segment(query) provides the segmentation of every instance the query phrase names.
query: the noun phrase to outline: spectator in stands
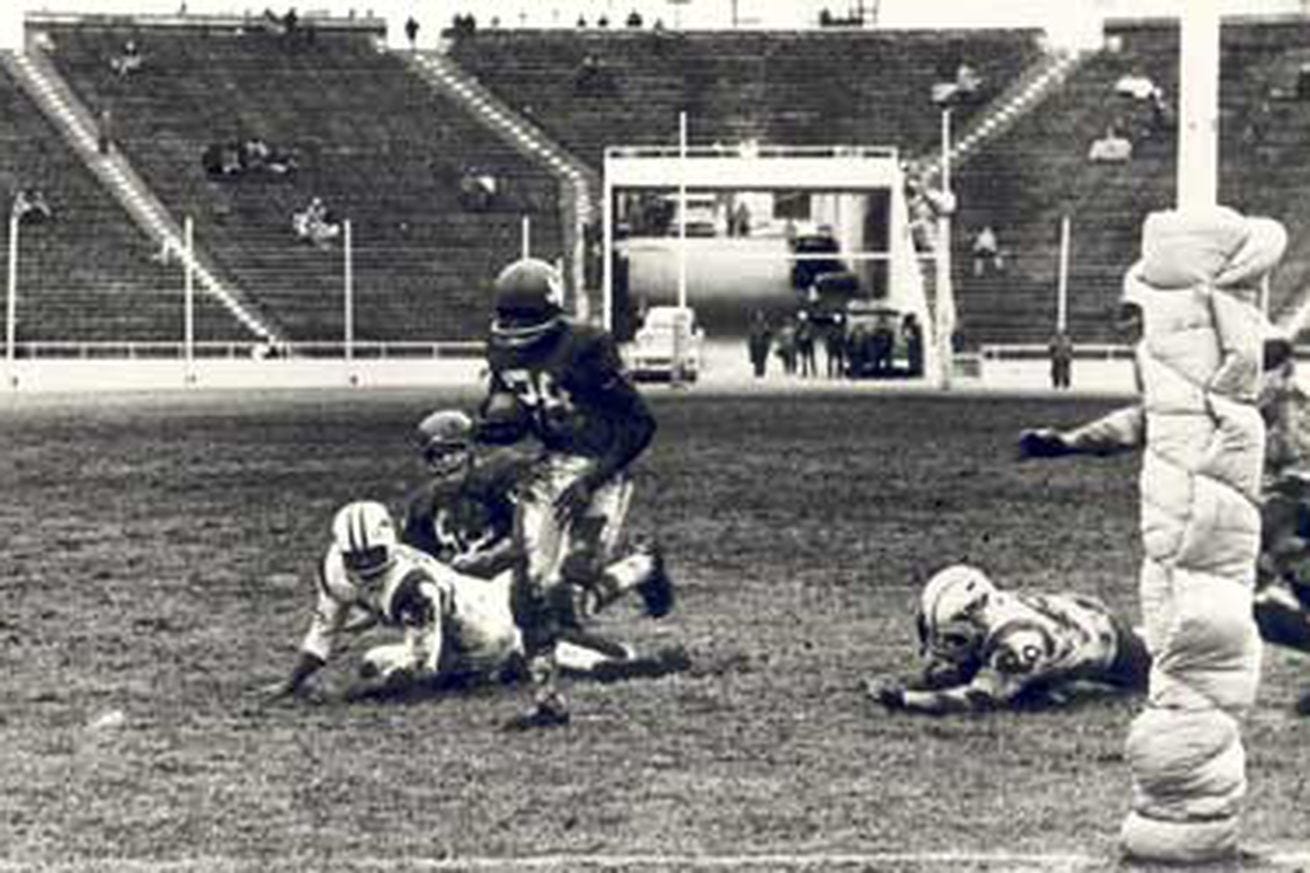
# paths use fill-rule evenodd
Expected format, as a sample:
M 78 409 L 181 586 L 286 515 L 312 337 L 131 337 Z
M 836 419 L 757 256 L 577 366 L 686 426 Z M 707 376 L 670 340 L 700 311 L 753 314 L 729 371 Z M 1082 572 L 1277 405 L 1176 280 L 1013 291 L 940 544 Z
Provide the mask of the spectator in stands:
M 22 224 L 40 224 L 53 218 L 53 213 L 45 198 L 44 194 L 40 189 L 33 187 L 28 187 L 19 190 L 15 196 L 11 207 L 13 216 Z
M 983 79 L 971 65 L 962 61 L 956 66 L 951 79 L 935 83 L 932 87 L 931 94 L 933 102 L 941 107 L 951 104 L 973 102 L 980 98 L 983 83 Z
M 97 117 L 97 148 L 100 155 L 109 155 L 113 141 L 112 116 L 111 110 L 107 107 L 103 107 Z
M 990 225 L 985 225 L 976 235 L 972 243 L 973 271 L 975 277 L 982 277 L 986 271 L 988 267 L 999 273 L 1004 271 L 1004 260 L 995 231 Z
M 314 196 L 306 209 L 293 214 L 292 221 L 293 230 L 298 238 L 306 240 L 321 248 L 327 248 L 332 240 L 340 236 L 342 229 L 341 224 L 325 205 L 321 198 Z
M 489 210 L 495 206 L 500 190 L 498 176 L 488 170 L 469 166 L 463 173 L 460 180 L 459 194 L 461 203 L 466 210 L 477 212 Z
M 903 317 L 901 325 L 901 336 L 906 350 L 908 366 L 908 374 L 912 377 L 922 376 L 924 371 L 924 361 L 923 332 L 914 313 L 908 313 Z
M 1133 152 L 1133 145 L 1131 141 L 1121 134 L 1113 124 L 1106 128 L 1105 135 L 1093 142 L 1087 156 L 1089 161 L 1114 163 L 1125 162 L 1131 159 Z
M 290 7 L 284 15 L 282 21 L 285 36 L 289 38 L 295 38 L 299 20 L 295 7 Z
M 109 64 L 111 69 L 122 79 L 141 68 L 143 60 L 138 48 L 134 40 L 128 39 L 123 45 L 121 53 L 110 60 Z
M 411 51 L 416 48 L 416 41 L 419 28 L 419 23 L 412 15 L 407 18 L 404 29 Z
M 766 372 L 769 353 L 773 338 L 772 331 L 762 310 L 757 310 L 753 313 L 747 339 L 749 356 L 753 369 L 756 378 L 762 378 Z
M 630 12 L 630 13 L 626 20 L 626 26 L 629 28 L 641 28 L 643 24 L 643 19 L 640 13 L 635 9 Z
M 1164 137 L 1171 133 L 1175 125 L 1174 115 L 1162 88 L 1156 87 L 1148 98 L 1149 108 L 1149 116 L 1145 131 L 1146 138 L 1153 139 Z
M 594 54 L 587 54 L 584 58 L 575 75 L 574 90 L 576 94 L 588 96 L 602 96 L 614 93 L 615 87 L 612 74 Z
M 1153 81 L 1138 70 L 1135 70 L 1117 80 L 1114 89 L 1116 94 L 1142 101 L 1148 100 L 1156 89 L 1156 85 Z
M 1067 333 L 1061 330 L 1053 336 L 1048 346 L 1048 350 L 1051 364 L 1051 383 L 1053 388 L 1059 390 L 1069 389 L 1071 385 L 1071 370 L 1074 353 L 1073 345 Z

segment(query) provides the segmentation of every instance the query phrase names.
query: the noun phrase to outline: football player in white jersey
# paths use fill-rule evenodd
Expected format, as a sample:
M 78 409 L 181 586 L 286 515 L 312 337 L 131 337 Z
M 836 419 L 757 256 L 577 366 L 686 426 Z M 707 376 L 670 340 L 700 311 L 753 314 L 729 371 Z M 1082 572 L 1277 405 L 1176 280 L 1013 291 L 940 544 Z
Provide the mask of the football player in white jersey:
M 327 663 L 341 635 L 379 624 L 403 631 L 401 641 L 371 647 L 362 657 L 359 682 L 343 695 L 350 699 L 402 691 L 418 682 L 436 684 L 518 678 L 525 673 L 523 638 L 511 608 L 511 570 L 489 579 L 463 574 L 422 551 L 399 541 L 389 510 L 377 501 L 357 501 L 340 508 L 332 523 L 333 540 L 318 567 L 316 605 L 295 665 L 287 678 L 266 691 L 271 701 L 303 692 L 310 677 Z M 672 648 L 641 659 L 629 650 L 610 651 L 613 646 L 589 645 L 585 641 L 561 641 L 556 657 L 564 669 L 604 680 L 652 676 L 687 668 L 685 651 Z
M 1060 702 L 1077 682 L 1119 689 L 1145 690 L 1151 660 L 1140 636 L 1096 598 L 1073 594 L 1009 592 L 1000 590 L 982 571 L 967 565 L 952 565 L 932 576 L 922 593 L 916 620 L 924 663 L 921 678 L 912 684 L 889 678 L 866 679 L 865 692 L 886 708 L 936 714 L 986 710 L 1023 704 Z

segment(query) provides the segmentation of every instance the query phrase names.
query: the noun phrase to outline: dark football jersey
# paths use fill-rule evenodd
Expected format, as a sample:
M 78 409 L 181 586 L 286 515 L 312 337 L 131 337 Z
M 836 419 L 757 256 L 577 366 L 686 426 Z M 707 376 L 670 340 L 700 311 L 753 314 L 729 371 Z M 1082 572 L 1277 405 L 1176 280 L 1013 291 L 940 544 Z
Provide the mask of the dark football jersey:
M 656 425 L 641 395 L 629 381 L 611 336 L 600 328 L 566 323 L 554 334 L 524 349 L 499 344 L 493 337 L 488 346 L 488 360 L 491 371 L 491 393 L 506 392 L 514 395 L 530 412 L 530 430 L 549 451 L 597 458 L 605 475 L 623 468 L 648 445 Z
M 468 474 L 434 478 L 415 491 L 408 499 L 402 540 L 446 563 L 479 552 L 485 552 L 512 535 L 515 509 L 515 491 L 531 468 L 535 458 L 527 454 L 511 450 L 501 450 L 481 456 Z

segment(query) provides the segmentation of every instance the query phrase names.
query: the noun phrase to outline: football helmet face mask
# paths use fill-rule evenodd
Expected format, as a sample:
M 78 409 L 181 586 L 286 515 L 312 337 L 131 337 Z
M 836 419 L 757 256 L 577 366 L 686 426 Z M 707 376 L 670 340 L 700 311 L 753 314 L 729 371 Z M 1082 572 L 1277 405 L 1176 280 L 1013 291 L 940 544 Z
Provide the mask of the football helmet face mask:
M 338 511 L 332 523 L 333 541 L 340 552 L 348 574 L 366 580 L 373 579 L 388 569 L 395 560 L 395 549 L 398 539 L 390 513 L 382 504 L 372 501 L 358 501 L 347 504 Z
M 985 630 L 975 616 L 997 593 L 995 585 L 978 569 L 965 565 L 954 565 L 936 573 L 925 586 L 921 596 L 917 619 L 917 626 L 923 655 L 961 666 L 975 662 L 984 641 Z
M 435 476 L 453 476 L 467 469 L 473 459 L 474 425 L 472 418 L 461 410 L 450 409 L 433 412 L 421 421 L 416 428 L 416 440 L 424 462 Z
M 523 258 L 507 266 L 495 279 L 495 313 L 491 328 L 492 340 L 503 347 L 517 349 L 529 347 L 553 335 L 563 324 L 562 308 L 563 284 L 558 271 L 551 265 L 538 259 Z

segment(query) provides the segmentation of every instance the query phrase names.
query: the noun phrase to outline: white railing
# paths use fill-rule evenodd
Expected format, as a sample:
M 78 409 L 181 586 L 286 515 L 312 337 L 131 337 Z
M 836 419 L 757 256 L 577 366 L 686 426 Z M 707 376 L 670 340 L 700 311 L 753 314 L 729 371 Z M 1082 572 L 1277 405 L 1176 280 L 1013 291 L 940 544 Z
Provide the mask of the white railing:
M 186 358 L 186 343 L 180 341 L 23 341 L 14 343 L 15 358 L 20 359 L 125 359 L 129 360 L 182 359 Z M 347 344 L 342 341 L 312 341 L 274 344 L 243 340 L 239 341 L 198 341 L 193 344 L 194 358 L 216 359 L 344 358 Z M 356 341 L 350 345 L 350 357 L 358 359 L 394 359 L 477 358 L 483 356 L 485 347 L 481 341 Z M 0 342 L 0 352 L 8 351 Z
M 853 145 L 801 146 L 758 145 L 750 146 L 732 145 L 712 146 L 687 146 L 685 156 L 689 158 L 779 158 L 812 157 L 830 158 L 843 157 L 894 159 L 898 156 L 897 147 Z M 610 146 L 605 149 L 606 158 L 675 158 L 683 156 L 678 145 L 651 145 L 647 146 Z
M 978 354 L 980 361 L 1011 361 L 1049 359 L 1050 354 L 1049 345 L 1037 343 L 1026 344 L 992 344 L 982 345 L 979 349 Z M 1074 358 L 1080 360 L 1131 360 L 1134 355 L 1133 347 L 1125 344 L 1099 343 L 1083 343 L 1074 345 Z

